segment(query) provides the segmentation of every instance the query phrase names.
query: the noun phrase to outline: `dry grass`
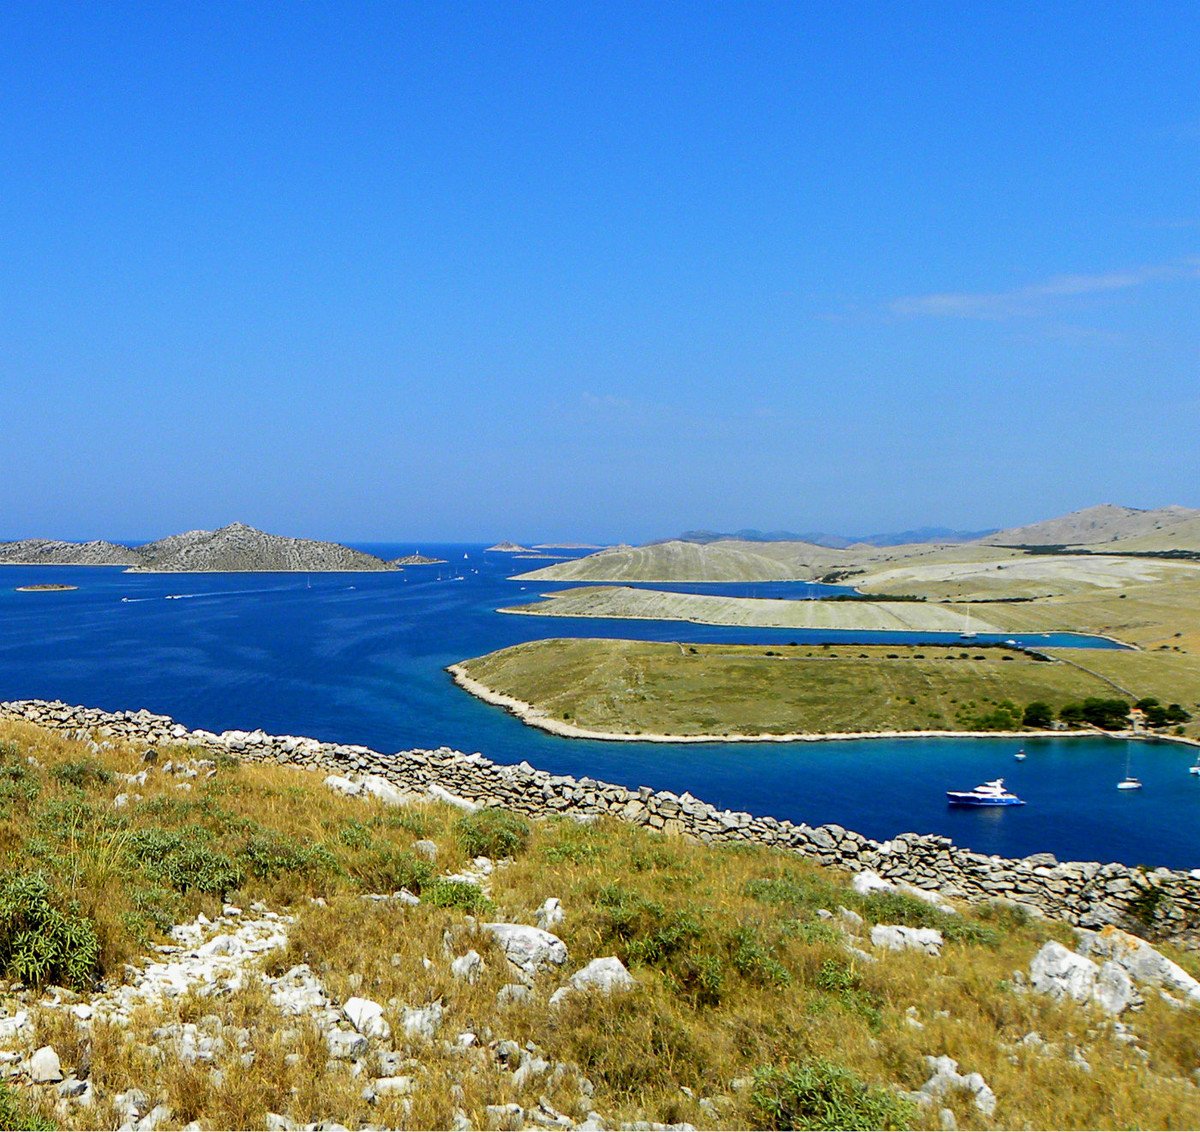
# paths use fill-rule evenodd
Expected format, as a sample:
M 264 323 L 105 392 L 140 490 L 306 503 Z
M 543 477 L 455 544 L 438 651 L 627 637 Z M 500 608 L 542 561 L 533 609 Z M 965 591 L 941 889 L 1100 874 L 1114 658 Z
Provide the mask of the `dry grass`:
M 184 793 L 153 774 L 107 843 L 102 831 L 118 783 L 89 783 L 84 794 L 97 813 L 60 840 L 62 899 L 79 898 L 103 927 L 108 964 L 140 948 L 136 897 L 146 878 L 122 851 L 121 833 L 182 822 L 251 818 L 283 841 L 326 846 L 337 869 L 248 879 L 231 897 L 244 906 L 257 898 L 296 917 L 287 951 L 267 957 L 269 974 L 306 961 L 336 1000 L 358 993 L 383 1004 L 404 1073 L 418 1078 L 412 1098 L 363 1099 L 365 1078 L 332 1061 L 313 1022 L 281 1015 L 258 982 L 222 999 L 190 995 L 140 1011 L 124 1030 L 96 1023 L 88 1039 L 61 1010 L 37 1013 L 38 1040 L 53 1043 L 70 1069 L 89 1055 L 98 1108 L 57 1111 L 52 1093 L 36 1102 L 66 1127 L 116 1127 L 124 1120 L 111 1098 L 134 1085 L 173 1110 L 168 1126 L 261 1127 L 268 1112 L 285 1112 L 298 1122 L 334 1119 L 348 1126 L 447 1127 L 459 1108 L 482 1128 L 487 1105 L 512 1101 L 534 1108 L 541 1096 L 577 1120 L 594 1107 L 611 1120 L 687 1120 L 701 1127 L 759 1127 L 764 1119 L 749 1090 L 730 1086 L 762 1066 L 829 1059 L 873 1086 L 917 1088 L 925 1077 L 922 1055 L 946 1053 L 987 1078 L 1001 1102 L 993 1120 L 985 1119 L 960 1097 L 948 1100 L 962 1127 L 1195 1127 L 1200 1124 L 1200 1091 L 1184 1080 L 1198 1062 L 1196 1015 L 1153 1000 L 1131 1020 L 1148 1061 L 1115 1040 L 1110 1026 L 1097 1013 L 1012 990 L 1011 980 L 1047 937 L 1070 939 L 1068 930 L 996 909 L 938 922 L 949 938 L 941 958 L 889 953 L 873 964 L 853 957 L 816 909 L 846 905 L 872 920 L 937 917 L 926 906 L 857 896 L 842 875 L 765 848 L 709 847 L 606 820 L 587 827 L 560 818 L 534 824 L 527 847 L 491 877 L 492 917 L 529 923 L 548 896 L 560 897 L 568 916 L 557 930 L 571 951 L 570 971 L 601 955 L 620 954 L 639 982 L 636 991 L 610 998 L 578 996 L 552 1011 L 546 997 L 563 976 L 544 976 L 533 1003 L 499 1008 L 495 991 L 514 978 L 502 956 L 461 910 L 358 900 L 422 836 L 438 844 L 438 870 L 452 871 L 464 864 L 455 811 L 437 804 L 396 811 L 330 794 L 314 776 L 283 768 L 230 766 Z M 21 865 L 49 803 L 71 797 L 49 771 L 84 756 L 79 745 L 7 723 L 0 734 L 40 760 L 41 794 L 24 816 L 8 813 L 3 822 L 6 869 Z M 536 1046 L 550 1063 L 575 1063 L 593 1084 L 591 1097 L 570 1070 L 517 1084 L 489 1052 L 474 1054 L 455 1045 L 462 1032 Z M 180 1062 L 161 1027 L 186 1023 L 223 1036 L 227 1046 L 209 1066 Z M 447 1021 L 433 1043 L 403 1038 L 401 1009 L 441 1000 Z M 473 946 L 485 958 L 485 972 L 474 986 L 451 977 L 450 960 Z M 108 770 L 136 770 L 136 751 L 111 751 L 93 757 Z M 178 895 L 177 916 L 215 907 L 216 896 Z M 1035 1029 L 1059 1051 L 1041 1055 L 1014 1044 Z M 936 1127 L 937 1109 L 914 1111 L 914 1127 Z M 1085 1051 L 1090 1074 L 1068 1060 L 1077 1045 Z M 86 890 L 96 877 L 106 877 L 104 894 Z M 193 809 L 171 809 L 182 793 Z M 240 833 L 216 843 L 232 850 Z M 906 1020 L 915 1006 L 922 1030 Z

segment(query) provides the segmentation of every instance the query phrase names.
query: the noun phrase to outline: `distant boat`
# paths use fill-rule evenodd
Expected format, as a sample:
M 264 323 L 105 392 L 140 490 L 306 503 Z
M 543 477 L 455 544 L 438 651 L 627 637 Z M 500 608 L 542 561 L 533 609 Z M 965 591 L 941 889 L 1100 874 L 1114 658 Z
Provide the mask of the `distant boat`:
M 1024 801 L 1005 789 L 1003 778 L 983 783 L 970 791 L 946 791 L 948 805 L 983 807 L 1024 805 Z
M 961 637 L 966 638 L 973 638 L 977 636 L 976 632 L 971 630 L 970 625 L 970 611 L 968 607 L 965 613 L 965 626 L 961 634 Z
M 1196 764 L 1192 765 L 1189 769 L 1189 774 L 1200 776 L 1200 760 Z
M 1014 757 L 1016 761 L 1024 761 L 1027 757 L 1024 749 L 1020 749 L 1015 753 Z
M 1138 790 L 1142 789 L 1142 782 L 1131 774 L 1131 751 L 1127 751 L 1126 770 L 1125 777 L 1117 785 L 1117 790 Z

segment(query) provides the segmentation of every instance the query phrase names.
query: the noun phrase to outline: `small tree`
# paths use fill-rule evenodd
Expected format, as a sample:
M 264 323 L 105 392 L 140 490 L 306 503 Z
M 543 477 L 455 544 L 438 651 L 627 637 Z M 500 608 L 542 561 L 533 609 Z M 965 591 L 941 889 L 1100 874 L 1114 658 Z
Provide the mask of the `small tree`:
M 1036 729 L 1044 729 L 1049 728 L 1053 720 L 1053 710 L 1049 704 L 1043 701 L 1032 701 L 1025 708 L 1022 721 L 1024 726 Z

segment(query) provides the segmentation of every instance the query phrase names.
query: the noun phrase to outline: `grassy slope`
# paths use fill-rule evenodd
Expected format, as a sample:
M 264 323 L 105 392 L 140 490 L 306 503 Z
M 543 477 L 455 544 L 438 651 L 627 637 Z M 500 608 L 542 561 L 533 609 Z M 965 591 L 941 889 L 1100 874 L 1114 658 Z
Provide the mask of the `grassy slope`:
M 842 646 L 689 646 L 635 641 L 554 639 L 519 645 L 465 663 L 468 674 L 490 688 L 526 702 L 576 726 L 622 734 L 653 733 L 680 734 L 837 732 L 971 728 L 971 721 L 1005 699 L 1022 706 L 1035 699 L 1046 699 L 1055 707 L 1090 696 L 1112 696 L 1112 689 L 1099 679 L 1068 665 L 1037 662 L 1005 650 Z M 1116 657 L 1140 655 L 1105 653 L 1106 675 L 1129 676 Z M 1095 653 L 1069 649 L 1071 656 L 1089 664 Z
M 902 630 L 959 632 L 969 627 L 963 611 L 934 603 L 910 602 L 871 603 L 866 601 L 840 602 L 749 598 L 683 594 L 615 586 L 576 588 L 547 596 L 547 600 L 502 611 L 557 616 L 666 619 L 732 625 L 874 630 Z M 997 631 L 970 607 L 970 627 L 979 632 Z
M 162 920 L 219 912 L 219 898 L 165 889 L 125 853 L 134 830 L 191 828 L 190 841 L 238 857 L 250 825 L 282 851 L 320 846 L 334 864 L 248 879 L 228 896 L 245 907 L 256 898 L 297 917 L 289 952 L 267 960 L 274 972 L 307 961 L 338 1001 L 352 993 L 414 1005 L 442 998 L 448 1039 L 464 1029 L 488 1038 L 537 1042 L 549 1060 L 577 1062 L 596 1085 L 590 1102 L 541 1078 L 520 1087 L 490 1059 L 396 1039 L 419 1083 L 409 1113 L 396 1098 L 368 1106 L 359 1079 L 334 1064 L 304 1019 L 283 1020 L 255 983 L 226 999 L 185 999 L 144 1010 L 127 1032 L 96 1026 L 89 1055 L 99 1107 L 73 1110 L 73 1126 L 114 1127 L 122 1120 L 108 1097 L 134 1085 L 173 1107 L 172 1128 L 195 1118 L 208 1127 L 262 1127 L 267 1111 L 287 1112 L 294 1120 L 446 1128 L 453 1115 L 452 1089 L 478 1128 L 487 1103 L 516 1101 L 532 1108 L 541 1094 L 579 1118 L 588 1107 L 617 1119 L 687 1120 L 704 1127 L 763 1127 L 768 1119 L 748 1090 L 729 1087 L 759 1067 L 830 1059 L 874 1086 L 918 1087 L 926 1076 L 921 1055 L 946 1053 L 985 1076 L 1000 1098 L 995 1118 L 987 1121 L 961 1097 L 946 1098 L 961 1127 L 1195 1127 L 1200 1125 L 1200 1091 L 1182 1079 L 1195 1065 L 1195 1011 L 1175 1011 L 1154 997 L 1132 1023 L 1150 1058 L 1145 1063 L 1085 1009 L 1013 992 L 1006 981 L 1050 937 L 1069 939 L 1066 930 L 996 912 L 948 918 L 913 900 L 854 895 L 843 876 L 769 849 L 706 847 L 609 821 L 585 828 L 565 819 L 538 823 L 513 863 L 494 874 L 494 916 L 528 923 L 546 896 L 560 896 L 568 919 L 557 929 L 571 950 L 571 971 L 595 956 L 617 953 L 628 962 L 640 986 L 628 995 L 572 1001 L 556 1012 L 546 1005 L 551 978 L 532 1004 L 499 1010 L 494 992 L 510 978 L 501 955 L 455 909 L 362 902 L 357 893 L 394 884 L 416 836 L 436 841 L 443 870 L 463 864 L 456 812 L 438 804 L 393 810 L 330 794 L 315 775 L 288 768 L 227 765 L 183 794 L 168 776 L 151 773 L 139 804 L 113 811 L 117 783 L 99 781 L 95 771 L 139 770 L 137 752 L 117 750 L 90 757 L 82 746 L 22 725 L 0 724 L 5 782 L 24 787 L 7 791 L 0 837 L 0 864 L 6 869 L 44 868 L 55 882 L 54 900 L 98 922 L 108 976 L 158 938 L 151 907 Z M 944 955 L 887 954 L 871 965 L 851 956 L 815 910 L 843 904 L 876 921 L 937 925 L 949 934 Z M 236 1047 L 218 1056 L 219 1088 L 205 1065 L 158 1060 L 148 1048 L 156 1026 L 213 1015 L 247 1030 L 257 1058 L 245 1067 Z M 38 1040 L 53 1042 L 70 1069 L 84 1053 L 79 1035 L 64 1012 L 38 1011 Z M 488 968 L 477 986 L 451 979 L 442 939 L 448 931 L 458 953 L 474 945 Z M 1058 1046 L 1057 1054 L 1015 1049 L 1014 1044 L 1033 1029 Z M 91 759 L 80 789 L 61 781 L 54 768 Z M 20 1102 L 53 1113 L 54 1089 L 21 1091 Z M 680 1087 L 717 1100 L 719 1117 L 703 1110 Z M 937 1108 L 912 1113 L 915 1127 L 937 1127 Z M 1066 1056 L 1080 1046 L 1093 1069 L 1082 1073 Z M 908 1008 L 916 1009 L 924 1029 L 909 1024 Z M 16 994 L 4 989 L 2 1005 L 12 1010 Z M 398 1009 L 384 1012 L 396 1029 Z

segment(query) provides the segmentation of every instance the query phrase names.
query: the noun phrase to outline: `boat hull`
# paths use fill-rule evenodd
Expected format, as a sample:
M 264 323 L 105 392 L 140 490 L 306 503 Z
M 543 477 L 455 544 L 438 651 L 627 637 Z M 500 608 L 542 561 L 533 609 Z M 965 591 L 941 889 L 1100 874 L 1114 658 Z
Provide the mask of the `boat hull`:
M 1003 807 L 1025 805 L 1024 801 L 1015 797 L 1005 798 L 983 798 L 962 792 L 947 792 L 947 802 L 951 805 L 969 807 Z

